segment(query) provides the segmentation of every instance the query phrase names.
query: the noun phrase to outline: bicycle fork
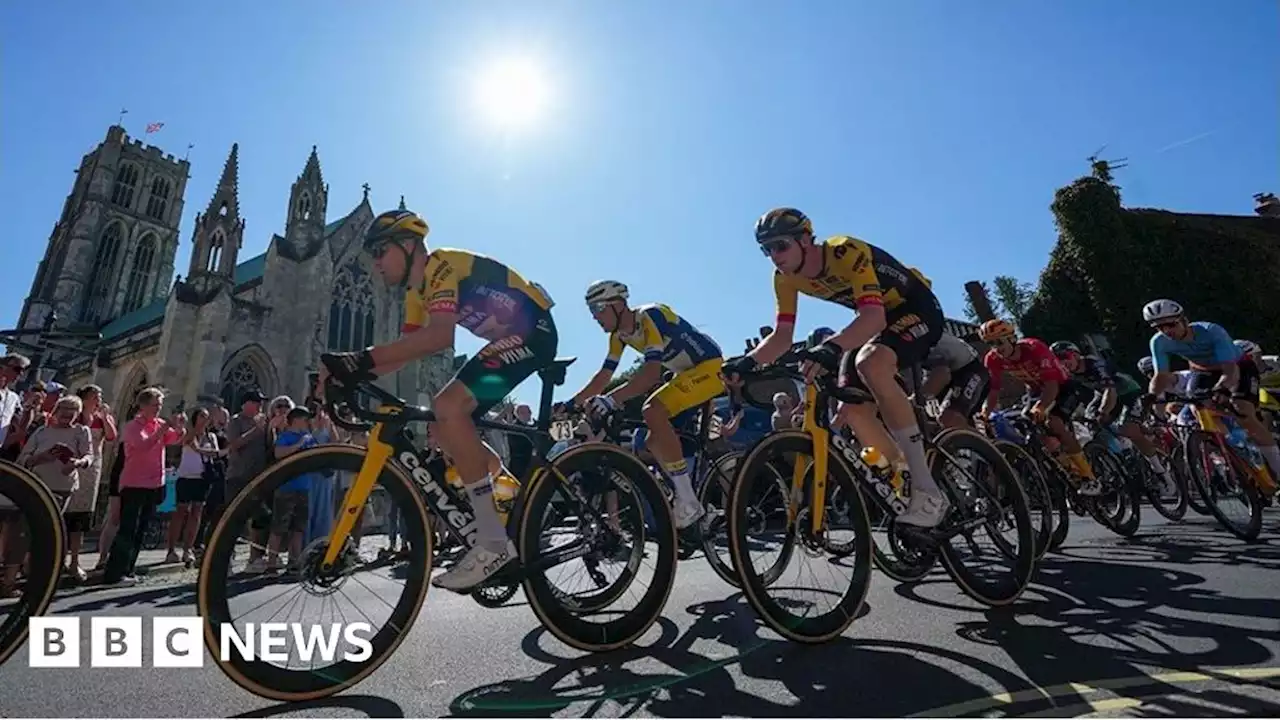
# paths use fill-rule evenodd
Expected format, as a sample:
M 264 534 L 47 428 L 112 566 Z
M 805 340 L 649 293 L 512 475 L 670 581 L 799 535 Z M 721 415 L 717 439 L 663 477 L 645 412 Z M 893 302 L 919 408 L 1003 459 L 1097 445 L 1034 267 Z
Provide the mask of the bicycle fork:
M 367 452 L 358 474 L 345 495 L 337 521 L 329 536 L 329 541 L 320 569 L 327 571 L 332 569 L 336 563 L 378 478 L 392 454 L 393 446 L 380 440 L 384 424 L 378 423 L 370 431 L 368 435 Z M 393 408 L 381 408 L 380 412 L 389 412 Z
M 806 384 L 803 429 L 811 436 L 813 445 L 813 493 L 810 500 L 810 531 L 815 538 L 820 536 L 825 514 L 825 494 L 829 453 L 830 430 L 817 421 L 817 391 L 814 385 Z M 806 468 L 798 459 L 794 466 L 788 509 L 788 532 L 792 529 L 799 513 L 799 506 L 803 497 Z

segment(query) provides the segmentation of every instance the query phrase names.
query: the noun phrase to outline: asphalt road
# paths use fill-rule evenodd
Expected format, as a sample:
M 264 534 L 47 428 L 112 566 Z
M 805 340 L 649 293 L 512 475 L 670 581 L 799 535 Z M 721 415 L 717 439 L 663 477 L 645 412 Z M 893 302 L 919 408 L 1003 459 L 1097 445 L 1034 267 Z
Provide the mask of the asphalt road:
M 821 647 L 795 647 L 762 628 L 741 595 L 718 579 L 699 557 L 683 563 L 664 618 L 639 647 L 605 656 L 582 656 L 543 632 L 519 594 L 504 609 L 486 610 L 468 599 L 433 590 L 409 638 L 387 664 L 347 694 L 312 704 L 283 706 L 240 691 L 209 659 L 203 669 L 29 669 L 25 648 L 0 670 L 0 716 L 377 716 L 821 716 L 1163 716 L 1280 715 L 1280 513 L 1271 510 L 1262 543 L 1246 546 L 1194 513 L 1180 524 L 1160 524 L 1148 516 L 1138 537 L 1125 541 L 1084 520 L 1075 521 L 1066 548 L 1042 562 L 1036 582 L 1014 610 L 986 611 L 961 595 L 941 570 L 913 586 L 900 586 L 877 574 L 868 598 L 869 611 L 840 640 Z M 132 589 L 86 591 L 57 600 L 55 614 L 194 615 L 193 587 L 181 576 Z

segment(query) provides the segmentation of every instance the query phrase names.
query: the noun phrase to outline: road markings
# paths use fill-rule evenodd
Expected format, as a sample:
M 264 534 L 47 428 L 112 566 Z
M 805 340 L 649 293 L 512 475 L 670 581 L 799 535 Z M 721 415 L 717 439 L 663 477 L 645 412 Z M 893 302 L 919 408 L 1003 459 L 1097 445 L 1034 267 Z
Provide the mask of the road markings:
M 1086 683 L 1068 683 L 1045 687 L 1037 687 L 966 701 L 912 714 L 906 717 L 951 717 L 970 714 L 1023 703 L 1046 702 L 1055 706 L 1054 699 L 1067 696 L 1082 696 L 1151 685 L 1182 685 L 1217 681 L 1221 682 L 1266 680 L 1280 677 L 1280 667 L 1248 667 L 1238 668 L 1211 669 L 1204 672 L 1190 672 L 1186 671 L 1094 680 Z M 1106 704 L 1110 700 L 1101 700 L 1096 703 L 1085 703 L 1091 707 Z M 1131 706 L 1118 703 L 1112 709 Z M 1112 700 L 1134 700 L 1134 696 Z

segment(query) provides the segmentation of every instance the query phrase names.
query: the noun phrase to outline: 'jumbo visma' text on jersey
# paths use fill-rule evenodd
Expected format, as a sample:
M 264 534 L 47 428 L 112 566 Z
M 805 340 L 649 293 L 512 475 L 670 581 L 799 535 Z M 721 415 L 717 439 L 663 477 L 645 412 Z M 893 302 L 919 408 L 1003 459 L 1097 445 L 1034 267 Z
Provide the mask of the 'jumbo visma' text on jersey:
M 507 266 L 491 258 L 464 250 L 441 248 L 431 251 L 426 262 L 422 287 L 408 289 L 405 299 L 405 318 L 402 332 L 411 332 L 427 324 L 429 314 L 438 312 L 457 313 L 459 325 L 477 336 L 491 341 L 530 332 L 540 318 L 545 317 L 554 303 L 545 291 Z
M 994 350 L 989 350 L 984 357 L 984 363 L 990 375 L 990 392 L 995 393 L 1000 390 L 1003 373 L 1007 372 L 1025 384 L 1034 392 L 1038 393 L 1046 382 L 1065 383 L 1069 378 L 1068 372 L 1043 341 L 1033 338 L 1023 338 L 1017 342 L 1017 359 L 1005 358 Z
M 932 292 L 917 273 L 909 269 L 884 250 L 849 236 L 837 236 L 828 239 L 819 246 L 823 255 L 823 264 L 819 277 L 813 278 L 783 274 L 775 269 L 774 282 L 778 324 L 794 324 L 799 293 L 826 300 L 854 309 L 864 304 L 879 304 L 891 311 L 914 297 L 931 297 Z
M 714 358 L 722 357 L 721 350 L 716 342 L 679 316 L 669 307 L 663 304 L 649 304 L 635 308 L 636 322 L 634 332 L 625 336 L 619 331 L 610 334 L 608 354 L 603 365 L 604 369 L 612 371 L 617 368 L 625 345 L 642 353 L 646 362 L 659 361 L 667 369 L 677 373 Z
M 1223 327 L 1211 322 L 1197 321 L 1188 324 L 1192 336 L 1186 341 L 1175 340 L 1158 331 L 1150 339 L 1150 352 L 1156 372 L 1170 372 L 1170 355 L 1176 355 L 1186 359 L 1194 368 L 1202 368 L 1212 365 L 1239 361 L 1243 354 Z

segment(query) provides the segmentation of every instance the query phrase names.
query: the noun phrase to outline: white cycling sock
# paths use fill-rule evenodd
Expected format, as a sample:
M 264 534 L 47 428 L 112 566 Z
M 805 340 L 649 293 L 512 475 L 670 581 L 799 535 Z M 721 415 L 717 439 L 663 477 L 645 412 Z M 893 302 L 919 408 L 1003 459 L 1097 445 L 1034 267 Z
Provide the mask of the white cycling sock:
M 691 477 L 687 469 L 685 471 L 671 474 L 670 476 L 673 486 L 676 498 L 679 502 L 691 504 L 697 502 L 697 497 L 692 485 Z
M 911 473 L 911 490 L 916 491 L 940 496 L 941 492 L 930 472 L 923 445 L 922 433 L 916 424 L 909 427 L 891 430 L 892 435 L 904 455 Z
M 470 498 L 477 529 L 477 544 L 493 552 L 501 552 L 505 549 L 507 540 L 506 530 L 494 504 L 492 494 L 492 475 L 487 475 L 481 480 L 464 485 Z

